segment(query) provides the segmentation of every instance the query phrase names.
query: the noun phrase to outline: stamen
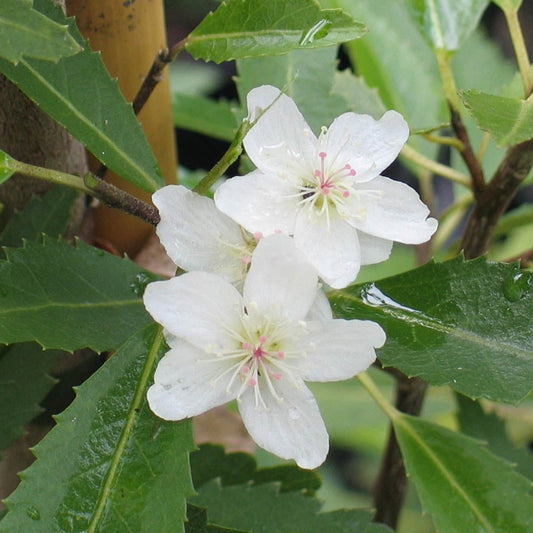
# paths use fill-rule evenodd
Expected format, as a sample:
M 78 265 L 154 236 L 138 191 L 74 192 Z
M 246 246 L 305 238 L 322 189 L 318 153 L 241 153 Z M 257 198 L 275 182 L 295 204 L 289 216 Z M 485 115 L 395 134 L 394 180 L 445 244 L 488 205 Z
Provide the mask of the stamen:
M 249 264 L 251 261 L 251 257 L 249 256 L 245 256 L 241 257 L 241 262 L 244 264 Z

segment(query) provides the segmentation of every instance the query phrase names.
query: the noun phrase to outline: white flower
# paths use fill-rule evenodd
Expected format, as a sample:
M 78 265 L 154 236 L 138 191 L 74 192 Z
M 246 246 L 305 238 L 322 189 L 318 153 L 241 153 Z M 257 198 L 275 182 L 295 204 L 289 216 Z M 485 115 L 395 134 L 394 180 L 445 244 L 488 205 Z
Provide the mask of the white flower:
M 242 228 L 233 220 L 218 210 L 211 199 L 197 194 L 182 186 L 168 185 L 158 190 L 152 197 L 154 204 L 159 209 L 160 219 L 156 232 L 167 253 L 177 266 L 186 271 L 199 270 L 218 274 L 231 283 L 240 287 L 249 267 L 252 253 L 261 234 L 256 233 L 255 237 Z
M 395 159 L 409 135 L 408 126 L 400 114 L 390 110 L 378 121 L 367 115 L 345 113 L 334 120 L 329 129 L 323 128 L 319 138 L 315 136 L 292 100 L 273 86 L 263 86 L 250 91 L 247 101 L 250 119 L 255 120 L 260 112 L 264 113 L 243 140 L 248 155 L 258 169 L 247 175 L 228 180 L 214 193 L 217 207 L 251 232 L 261 231 L 264 235 L 281 232 L 294 236 L 295 242 L 325 281 L 334 288 L 342 288 L 354 280 L 362 264 L 371 264 L 388 259 L 393 241 L 411 244 L 426 242 L 436 229 L 437 221 L 428 217 L 429 211 L 414 190 L 404 184 L 379 175 Z
M 329 311 L 315 312 L 311 319 L 306 320 L 317 290 L 317 275 L 289 238 L 281 234 L 261 239 L 254 253 L 250 270 L 245 280 L 242 297 L 235 287 L 218 276 L 203 272 L 191 272 L 169 280 L 148 285 L 143 297 L 146 307 L 155 320 L 164 326 L 166 338 L 171 349 L 160 362 L 155 373 L 155 383 L 148 391 L 149 405 L 155 414 L 167 420 L 179 420 L 197 415 L 236 398 L 245 426 L 258 445 L 283 458 L 293 458 L 302 468 L 315 468 L 325 460 L 329 446 L 327 433 L 316 402 L 304 381 L 330 381 L 347 379 L 364 370 L 375 360 L 375 348 L 384 345 L 385 334 L 378 324 L 366 321 L 332 319 Z

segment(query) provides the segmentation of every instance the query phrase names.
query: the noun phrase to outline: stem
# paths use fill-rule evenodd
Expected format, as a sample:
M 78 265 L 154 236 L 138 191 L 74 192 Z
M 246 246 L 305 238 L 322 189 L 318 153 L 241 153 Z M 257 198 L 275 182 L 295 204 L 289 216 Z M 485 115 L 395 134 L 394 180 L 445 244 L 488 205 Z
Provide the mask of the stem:
M 533 76 L 531 69 L 530 62 L 521 26 L 518 18 L 518 14 L 517 10 L 508 9 L 503 11 L 507 22 L 517 61 L 522 79 L 524 91 L 524 97 L 528 98 L 533 91 Z
M 452 126 L 457 138 L 463 143 L 463 148 L 460 152 L 462 158 L 470 172 L 472 179 L 472 186 L 475 196 L 478 196 L 483 190 L 485 186 L 485 181 L 482 167 L 473 149 L 459 111 L 450 105 L 451 119 Z
M 391 427 L 387 446 L 385 454 L 374 490 L 374 504 L 376 508 L 376 514 L 373 522 L 385 523 L 395 530 L 407 486 L 407 477 L 402 455 L 392 427 Z M 392 422 L 397 416 L 399 411 L 413 415 L 419 415 L 423 404 L 427 384 L 419 378 L 407 378 L 404 374 L 399 375 L 397 388 L 395 408 L 386 400 L 371 379 L 366 374 L 358 375 L 359 380 L 387 415 Z
M 531 169 L 533 165 L 533 138 L 510 148 L 491 180 L 477 200 L 476 204 L 468 220 L 461 245 L 467 259 L 478 257 L 487 251 L 493 236 L 495 228 L 499 219 L 506 209 Z
M 451 66 L 451 56 L 449 52 L 444 49 L 435 50 L 438 68 L 443 86 L 446 99 L 450 104 L 453 110 L 458 111 L 460 107 L 459 100 L 457 94 L 457 88 L 454 75 Z
M 179 54 L 183 51 L 187 42 L 187 37 L 174 45 L 169 49 L 163 49 L 158 53 L 133 102 L 133 108 L 136 115 L 138 114 L 150 96 L 157 85 L 163 78 L 163 71 L 168 64 L 174 61 Z
M 24 163 L 10 158 L 10 167 L 17 172 L 31 177 L 70 187 L 92 196 L 98 199 L 108 206 L 122 210 L 143 220 L 155 226 L 159 221 L 159 215 L 157 210 L 152 206 L 107 182 L 91 174 L 87 174 L 84 178 L 59 171 L 44 168 Z
M 408 145 L 404 145 L 401 154 L 418 165 L 452 181 L 460 184 L 471 189 L 471 179 L 467 175 L 457 171 L 445 165 L 439 163 L 423 155 Z
M 480 164 L 483 160 L 491 138 L 490 133 L 486 132 L 483 135 L 477 154 L 477 159 L 479 160 Z
M 422 134 L 425 139 L 433 143 L 447 146 L 451 146 L 455 148 L 460 151 L 464 148 L 462 142 L 456 138 L 445 136 L 436 135 L 431 133 Z
M 92 194 L 90 189 L 85 184 L 82 178 L 66 173 L 24 163 L 10 158 L 10 167 L 18 173 L 53 183 L 67 186 L 78 190 L 86 194 Z

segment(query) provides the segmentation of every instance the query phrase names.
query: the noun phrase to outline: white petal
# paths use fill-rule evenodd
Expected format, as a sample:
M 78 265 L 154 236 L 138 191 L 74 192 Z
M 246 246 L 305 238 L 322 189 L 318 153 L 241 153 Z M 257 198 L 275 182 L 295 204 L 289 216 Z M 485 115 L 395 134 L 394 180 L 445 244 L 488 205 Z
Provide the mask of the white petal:
M 270 172 L 289 179 L 298 179 L 303 171 L 313 173 L 312 165 L 317 152 L 317 139 L 291 98 L 283 94 L 277 88 L 270 86 L 262 86 L 252 90 L 248 95 L 247 102 L 250 117 L 253 121 L 257 116 L 259 110 L 267 109 L 258 121 L 244 138 L 243 144 L 248 155 L 257 167 L 265 172 Z
M 267 387 L 261 391 L 265 406 L 256 402 L 254 395 L 254 389 L 250 388 L 239 398 L 239 408 L 245 425 L 252 438 L 259 446 L 284 459 L 294 459 L 301 468 L 311 469 L 320 466 L 325 460 L 329 447 L 328 435 L 317 404 L 312 394 L 302 381 L 298 387 L 290 381 L 282 378 L 275 384 L 277 393 L 281 396 L 282 402 L 273 397 Z
M 320 277 L 333 288 L 344 288 L 356 278 L 360 268 L 360 252 L 357 234 L 350 225 L 333 212 L 328 224 L 323 215 L 319 217 L 313 215 L 309 216 L 309 210 L 303 210 L 297 218 L 294 239 L 297 247 L 304 252 L 308 260 L 316 269 Z
M 307 323 L 310 346 L 306 357 L 299 360 L 298 371 L 304 380 L 311 381 L 332 381 L 348 379 L 368 368 L 376 359 L 375 348 L 381 347 L 387 339 L 383 330 L 377 323 L 369 321 L 335 319 L 330 321 L 312 321 Z
M 394 161 L 408 138 L 409 134 L 408 125 L 400 114 L 394 111 L 387 111 L 379 121 L 368 115 L 363 115 L 352 113 L 346 113 L 335 119 L 325 135 L 321 137 L 321 149 L 328 154 L 327 161 L 330 166 L 336 161 L 336 169 L 348 164 L 356 171 L 356 182 L 363 182 L 376 176 Z
M 228 362 L 222 358 L 218 361 L 212 361 L 213 357 L 206 354 L 185 341 L 180 341 L 162 358 L 157 367 L 154 377 L 155 384 L 148 390 L 147 397 L 151 410 L 158 416 L 166 420 L 179 420 L 195 416 L 215 407 L 234 399 L 235 395 L 227 392 L 226 388 L 231 377 L 229 373 L 217 380 L 228 367 Z
M 216 352 L 226 349 L 233 349 L 238 343 L 229 332 L 237 330 L 240 326 L 242 299 L 239 293 L 230 283 L 215 275 L 201 272 L 192 272 L 164 281 L 151 283 L 146 288 L 144 295 L 144 304 L 150 314 L 159 323 L 174 337 L 181 337 L 200 349 Z
M 157 226 L 157 233 L 170 258 L 185 271 L 196 270 L 217 273 L 232 283 L 239 283 L 245 275 L 245 268 L 242 258 L 247 255 L 247 243 L 238 224 L 216 208 L 213 200 L 195 193 L 182 186 L 169 185 L 157 191 L 152 197 L 162 219 Z
M 254 301 L 261 313 L 272 315 L 272 310 L 277 311 L 274 316 L 284 316 L 293 320 L 301 320 L 306 316 L 316 295 L 318 278 L 315 269 L 309 264 L 304 255 L 295 246 L 294 242 L 290 237 L 283 235 L 273 235 L 261 239 L 253 254 L 251 266 L 244 284 L 243 295 L 245 306 Z
M 418 244 L 427 241 L 437 229 L 437 221 L 432 218 L 428 218 L 429 210 L 414 189 L 403 183 L 382 176 L 378 176 L 371 181 L 358 185 L 356 190 L 363 194 L 355 194 L 349 199 L 352 203 L 350 208 L 356 212 L 358 208 L 354 203 L 358 202 L 359 209 L 365 209 L 365 216 L 352 218 L 351 222 L 356 228 L 369 234 L 385 239 L 410 244 Z M 372 191 L 365 195 L 363 191 Z
M 389 258 L 392 249 L 393 241 L 376 237 L 360 231 L 357 232 L 361 253 L 361 264 L 364 265 L 375 264 L 384 261 Z
M 265 174 L 257 170 L 244 176 L 240 176 L 229 179 L 220 186 L 215 193 L 215 203 L 220 210 L 253 234 L 257 232 L 267 235 L 277 232 L 292 234 L 298 207 L 298 199 L 294 196 L 298 191 L 288 182 L 272 174 Z
M 324 290 L 319 289 L 316 294 L 315 298 L 307 315 L 305 320 L 318 320 L 322 321 L 327 320 L 331 320 L 333 316 L 330 303 Z

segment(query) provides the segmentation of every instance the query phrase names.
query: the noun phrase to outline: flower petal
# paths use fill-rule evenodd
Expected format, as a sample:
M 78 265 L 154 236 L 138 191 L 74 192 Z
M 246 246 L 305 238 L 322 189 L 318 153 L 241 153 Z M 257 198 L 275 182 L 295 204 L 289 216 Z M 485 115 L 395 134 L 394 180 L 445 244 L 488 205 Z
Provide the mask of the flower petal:
M 341 167 L 348 163 L 356 172 L 356 182 L 364 182 L 378 175 L 395 160 L 409 136 L 409 128 L 402 115 L 394 111 L 387 111 L 378 122 L 369 115 L 350 113 L 345 113 L 334 120 L 326 134 L 320 137 L 321 150 L 328 154 L 328 162 L 330 166 L 336 162 L 336 167 Z
M 282 399 L 281 401 L 274 397 L 268 388 L 262 388 L 261 393 L 264 405 L 256 401 L 254 394 L 255 389 L 249 388 L 238 400 L 239 409 L 246 427 L 251 436 L 258 445 L 268 451 L 284 459 L 294 459 L 301 468 L 311 469 L 320 466 L 325 460 L 329 447 L 328 435 L 317 404 L 312 394 L 302 381 L 298 387 L 289 380 L 282 378 L 276 382 L 276 391 Z
M 302 175 L 302 171 L 312 173 L 312 164 L 317 154 L 317 139 L 313 133 L 292 99 L 282 93 L 273 86 L 266 85 L 254 89 L 248 93 L 247 102 L 250 120 L 255 120 L 260 110 L 266 110 L 242 141 L 248 155 L 255 165 L 264 172 L 270 172 L 288 179 L 297 179 Z
M 302 210 L 297 217 L 294 238 L 296 246 L 305 254 L 308 260 L 316 269 L 320 277 L 333 288 L 344 288 L 356 278 L 360 268 L 360 252 L 357 234 L 350 225 L 332 212 L 328 223 L 324 215 L 320 216 L 309 215 L 309 210 Z
M 333 317 L 332 310 L 327 296 L 323 290 L 319 289 L 316 294 L 315 298 L 307 315 L 305 320 L 331 320 Z
M 437 221 L 432 218 L 428 218 L 429 210 L 414 189 L 403 183 L 382 176 L 378 176 L 372 180 L 358 185 L 356 191 L 360 194 L 352 195 L 350 209 L 353 212 L 364 210 L 364 216 L 353 217 L 350 221 L 357 229 L 374 236 L 408 244 L 418 244 L 427 241 L 437 229 Z
M 375 348 L 381 347 L 386 339 L 384 331 L 377 323 L 369 321 L 335 319 L 330 321 L 311 321 L 307 323 L 310 347 L 305 358 L 300 359 L 297 369 L 302 379 L 309 381 L 332 381 L 348 379 L 368 368 L 376 359 Z
M 151 410 L 158 416 L 166 420 L 179 420 L 200 414 L 212 408 L 223 404 L 235 398 L 236 393 L 230 394 L 226 389 L 232 373 L 220 377 L 228 367 L 228 362 L 222 358 L 213 361 L 213 357 L 184 341 L 176 344 L 161 360 L 158 365 L 154 377 L 155 383 L 148 390 L 147 397 Z
M 238 224 L 216 208 L 213 200 L 195 193 L 182 186 L 169 185 L 157 191 L 152 197 L 162 219 L 157 226 L 157 234 L 171 259 L 184 270 L 198 270 L 215 273 L 235 284 L 241 282 L 245 274 L 245 265 L 242 260 L 248 253 L 248 245 Z
M 154 319 L 164 327 L 172 337 L 181 337 L 200 349 L 208 350 L 212 353 L 235 348 L 237 340 L 228 332 L 237 330 L 240 326 L 242 299 L 238 291 L 230 283 L 219 277 L 209 273 L 199 272 L 190 272 L 169 280 L 151 283 L 146 288 L 144 295 L 145 306 Z
M 217 190 L 214 197 L 217 208 L 241 225 L 247 230 L 253 234 L 257 232 L 267 235 L 279 232 L 293 234 L 298 200 L 294 195 L 297 191 L 291 184 L 273 174 L 265 174 L 257 170 L 246 175 L 232 178 L 223 183 Z
M 301 320 L 306 316 L 316 295 L 318 278 L 315 269 L 309 264 L 304 255 L 295 246 L 294 242 L 290 237 L 283 235 L 272 235 L 261 239 L 253 254 L 251 266 L 244 284 L 243 297 L 246 307 L 253 301 L 260 313 L 271 315 L 273 310 L 276 315 L 295 320 Z
M 393 241 L 376 237 L 360 231 L 357 232 L 361 251 L 361 264 L 364 265 L 375 264 L 387 260 L 389 257 L 392 249 Z

